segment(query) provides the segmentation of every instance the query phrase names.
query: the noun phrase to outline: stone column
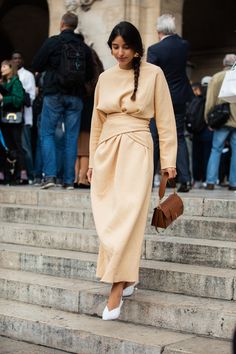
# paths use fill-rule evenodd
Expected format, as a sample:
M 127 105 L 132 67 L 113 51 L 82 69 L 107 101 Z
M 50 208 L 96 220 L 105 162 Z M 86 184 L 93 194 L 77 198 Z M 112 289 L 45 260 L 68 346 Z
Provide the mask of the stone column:
M 110 50 L 107 44 L 108 37 L 114 25 L 123 20 L 124 20 L 124 0 L 98 0 L 92 3 L 91 10 L 85 12 L 80 8 L 78 13 L 79 19 L 80 24 L 79 25 L 81 31 L 85 36 L 86 43 L 90 45 L 93 43 L 93 46 L 103 63 L 105 68 L 112 66 L 115 62 L 113 58 L 110 53 Z
M 177 33 L 181 35 L 182 31 L 182 16 L 183 4 L 184 0 L 141 0 L 143 1 L 135 0 L 124 0 L 125 12 L 125 19 L 133 23 L 140 31 L 143 41 L 145 49 L 146 50 L 148 46 L 158 41 L 156 30 L 156 23 L 157 17 L 164 13 L 171 13 L 176 17 L 176 21 Z
M 65 5 L 65 1 L 63 0 L 46 0 L 48 1 L 49 13 L 49 36 L 56 35 L 54 34 L 59 34 L 60 30 L 60 20 L 62 16 L 65 12 L 66 10 Z
M 125 19 L 133 23 L 139 30 L 141 34 L 143 41 L 145 49 L 151 44 L 157 41 L 156 26 L 156 19 L 160 14 L 161 4 L 161 0 L 146 0 L 142 1 L 134 0 L 125 0 Z
M 175 16 L 176 20 L 176 26 L 177 32 L 180 36 L 182 33 L 182 24 L 183 8 L 184 0 L 162 0 L 161 3 L 161 14 L 168 13 L 169 13 Z

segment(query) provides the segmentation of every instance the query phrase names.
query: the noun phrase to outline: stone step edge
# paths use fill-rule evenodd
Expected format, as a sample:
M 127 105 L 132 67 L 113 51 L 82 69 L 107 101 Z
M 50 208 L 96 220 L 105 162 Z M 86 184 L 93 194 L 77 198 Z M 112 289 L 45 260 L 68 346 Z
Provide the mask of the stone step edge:
M 143 324 L 166 329 L 179 331 L 191 334 L 210 336 L 209 337 L 230 340 L 233 336 L 236 320 L 236 303 L 222 300 L 218 300 L 199 298 L 194 298 L 189 296 L 141 290 L 139 290 L 133 295 L 124 299 L 124 303 L 121 311 L 120 318 L 122 321 L 139 324 Z M 104 289 L 98 291 L 82 291 L 80 295 L 80 311 L 87 315 L 101 316 L 110 292 Z
M 0 202 L 0 209 L 7 209 L 5 208 L 17 209 L 26 210 L 24 209 L 31 210 L 41 210 L 59 212 L 70 212 L 77 213 L 92 214 L 92 210 L 90 209 L 66 208 L 59 207 L 43 206 L 28 205 L 16 204 L 1 204 Z M 228 218 L 216 216 L 192 215 L 184 215 L 184 214 L 180 216 L 182 220 L 188 220 L 188 222 L 191 217 L 191 220 L 197 221 L 201 221 L 203 220 L 209 222 L 213 221 L 216 222 L 224 222 L 236 224 L 236 220 L 232 217 Z M 149 217 L 153 216 L 152 215 L 152 210 L 150 209 L 149 213 Z M 30 224 L 32 223 L 27 223 Z
M 189 194 L 185 194 L 181 193 L 181 199 L 191 199 L 214 200 L 230 200 L 235 201 L 234 197 L 232 193 L 228 193 L 228 195 L 225 195 L 222 189 L 222 194 L 220 189 L 217 191 L 211 192 L 203 190 L 205 189 L 200 190 L 196 190 L 192 189 Z M 40 189 L 39 187 L 27 185 L 28 186 L 12 186 L 0 185 L 0 191 L 7 192 L 9 193 L 9 191 L 16 193 L 19 192 L 19 194 L 25 192 L 37 194 L 42 194 L 42 195 L 46 193 L 51 194 L 61 194 L 68 195 L 68 191 L 66 191 L 61 188 L 56 188 L 45 190 Z M 90 190 L 74 189 L 73 192 L 74 193 L 82 195 L 90 195 Z M 151 196 L 158 199 L 158 193 L 159 189 L 158 187 L 154 187 L 151 192 Z M 167 188 L 166 195 L 172 194 L 172 189 Z
M 48 249 L 39 247 L 34 247 L 22 245 L 19 251 L 19 245 L 14 244 L 2 243 L 0 241 L 0 253 L 5 251 L 10 252 L 25 254 L 32 254 L 38 256 L 46 256 L 60 258 L 79 260 L 91 262 L 97 262 L 97 255 L 92 253 L 88 253 L 68 250 Z M 141 259 L 141 268 L 157 269 L 161 269 L 169 271 L 169 269 L 185 273 L 187 269 L 189 273 L 197 273 L 215 276 L 219 276 L 221 275 L 228 278 L 235 277 L 236 275 L 236 271 L 231 269 L 223 268 L 215 268 L 206 266 L 185 264 L 181 263 L 167 262 L 151 260 L 147 260 Z
M 74 292 L 77 292 L 85 294 L 96 294 L 102 297 L 107 297 L 109 294 L 111 285 L 103 283 L 77 279 L 67 279 L 41 274 L 37 274 L 37 278 L 35 280 L 35 273 L 16 270 L 12 272 L 3 268 L 0 268 L 0 278 L 14 282 L 22 283 L 33 285 L 44 286 L 54 288 L 58 288 Z M 181 306 L 189 302 L 192 306 L 201 307 L 205 309 L 210 308 L 216 308 L 218 304 L 222 310 L 224 307 L 228 310 L 230 305 L 230 310 L 234 309 L 235 317 L 236 315 L 236 302 L 219 299 L 212 299 L 181 294 L 170 293 L 159 291 L 140 289 L 137 284 L 134 295 L 132 297 L 126 298 L 135 301 L 142 301 L 148 303 L 150 297 L 159 298 L 157 302 L 160 304 L 165 304 L 166 307 L 178 303 L 175 301 L 181 300 Z
M 72 354 L 74 353 L 57 350 L 56 350 L 52 348 L 35 344 L 34 344 L 20 340 L 15 340 L 8 337 L 6 337 L 0 336 L 0 353 L 4 354 L 2 350 L 4 350 L 9 354 Z
M 142 353 L 142 349 L 147 349 L 146 353 L 162 353 L 165 347 L 196 337 L 197 336 L 162 329 L 158 329 L 148 326 L 130 324 L 119 321 L 102 321 L 101 319 L 79 314 L 70 314 L 63 311 L 45 308 L 35 305 L 22 304 L 18 302 L 0 299 L 0 316 L 1 322 L 5 324 L 2 328 L 0 334 L 17 339 L 28 341 L 33 343 L 52 347 L 57 349 L 69 351 L 75 353 L 82 352 L 88 354 L 95 354 L 101 348 L 101 353 L 110 352 L 105 349 L 118 347 L 118 351 L 114 349 L 114 354 L 123 353 Z M 95 346 L 95 350 L 91 351 L 93 345 Z M 99 340 L 102 347 L 98 345 Z M 68 348 L 68 343 L 72 344 Z M 150 345 L 150 338 L 152 342 Z
M 203 337 L 204 336 L 197 336 L 165 346 L 164 350 L 161 354 L 176 354 L 181 352 L 183 354 L 206 354 L 205 350 L 208 348 L 208 354 L 231 354 L 232 350 L 232 342 L 230 341 L 221 340 Z M 13 353 L 15 354 L 15 350 L 20 351 L 20 353 L 31 354 L 31 353 L 38 354 L 74 354 L 72 353 L 53 349 L 47 346 L 47 347 L 18 340 L 11 339 L 7 337 L 0 337 L 0 342 L 2 346 L 8 350 L 14 349 Z M 126 352 L 122 354 L 127 354 Z M 148 354 L 153 354 L 152 352 Z
M 145 233 L 144 240 L 160 242 L 165 242 L 177 244 L 181 244 L 185 245 L 185 244 L 197 246 L 217 247 L 222 248 L 236 248 L 236 241 L 226 241 L 211 239 L 196 238 L 191 237 L 191 238 L 175 236 L 171 236 L 160 234 L 154 235 L 156 234 L 151 234 Z M 95 229 L 72 228 L 63 226 L 62 227 L 58 226 L 58 227 L 50 225 L 46 226 L 46 225 L 33 224 L 17 223 L 13 223 L 1 222 L 0 226 L 0 230 L 3 228 L 17 229 L 24 230 L 22 229 L 33 231 L 47 231 L 51 230 L 51 232 L 56 232 L 59 236 L 58 231 L 65 233 L 68 232 L 74 234 L 80 233 L 80 236 L 93 237 L 98 237 Z M 17 243 L 9 242 L 4 241 L 4 243 L 15 244 Z M 21 243 L 18 244 L 21 245 Z
M 59 288 L 63 290 L 68 290 L 73 292 L 77 292 L 83 289 L 91 290 L 105 288 L 110 288 L 109 285 L 103 283 L 87 280 L 76 279 L 68 278 L 64 278 L 53 276 L 37 273 L 37 277 L 35 277 L 36 273 L 18 270 L 13 270 L 4 268 L 0 268 L 0 279 L 2 280 L 11 281 L 19 283 L 26 283 L 32 285 L 36 285 L 49 287 L 54 288 Z

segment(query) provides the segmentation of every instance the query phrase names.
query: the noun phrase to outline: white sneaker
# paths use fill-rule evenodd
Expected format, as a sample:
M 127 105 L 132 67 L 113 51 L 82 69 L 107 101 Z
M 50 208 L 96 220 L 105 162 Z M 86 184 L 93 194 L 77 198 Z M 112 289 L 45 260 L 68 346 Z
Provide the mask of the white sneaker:
M 121 308 L 123 304 L 123 302 L 122 297 L 120 303 L 118 307 L 114 309 L 109 311 L 108 307 L 106 306 L 103 312 L 102 317 L 103 320 L 113 320 L 117 319 L 120 315 Z

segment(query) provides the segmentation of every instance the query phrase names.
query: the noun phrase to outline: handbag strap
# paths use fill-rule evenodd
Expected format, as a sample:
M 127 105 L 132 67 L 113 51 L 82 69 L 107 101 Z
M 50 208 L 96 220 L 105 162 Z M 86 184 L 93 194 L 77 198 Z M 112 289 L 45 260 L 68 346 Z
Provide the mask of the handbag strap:
M 169 175 L 166 171 L 162 176 L 160 183 L 159 190 L 159 200 L 160 200 L 164 197 L 166 188 L 167 180 L 168 182 Z M 172 188 L 176 188 L 176 183 L 174 178 L 170 178 L 172 179 L 169 179 L 169 182 Z

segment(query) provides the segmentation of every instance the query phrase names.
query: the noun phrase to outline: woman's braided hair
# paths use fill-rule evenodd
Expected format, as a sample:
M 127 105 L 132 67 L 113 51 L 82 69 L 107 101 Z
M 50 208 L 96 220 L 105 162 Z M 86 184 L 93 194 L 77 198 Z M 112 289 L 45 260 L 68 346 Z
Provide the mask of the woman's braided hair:
M 125 42 L 130 48 L 134 50 L 136 55 L 133 59 L 134 79 L 134 89 L 131 98 L 132 101 L 135 101 L 138 88 L 138 84 L 140 72 L 140 69 L 141 59 L 143 55 L 144 50 L 143 49 L 142 40 L 139 32 L 136 27 L 132 24 L 126 21 L 122 21 L 114 27 L 112 31 L 108 40 L 108 44 L 111 49 L 112 49 L 112 43 L 117 36 L 121 36 Z
M 134 77 L 134 90 L 132 95 L 131 98 L 132 101 L 135 101 L 136 97 L 136 93 L 138 88 L 138 83 L 140 71 L 141 58 L 140 56 L 138 57 L 134 57 L 133 61 Z

